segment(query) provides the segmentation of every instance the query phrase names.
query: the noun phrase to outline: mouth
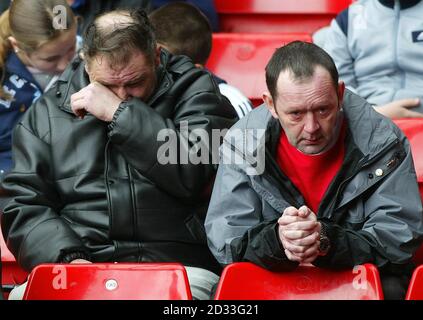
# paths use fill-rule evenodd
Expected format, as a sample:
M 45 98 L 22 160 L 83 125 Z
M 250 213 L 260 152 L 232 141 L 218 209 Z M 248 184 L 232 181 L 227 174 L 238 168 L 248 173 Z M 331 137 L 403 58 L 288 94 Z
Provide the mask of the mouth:
M 302 139 L 302 143 L 306 145 L 317 145 L 321 143 L 322 137 L 318 137 L 320 138 L 308 139 Z

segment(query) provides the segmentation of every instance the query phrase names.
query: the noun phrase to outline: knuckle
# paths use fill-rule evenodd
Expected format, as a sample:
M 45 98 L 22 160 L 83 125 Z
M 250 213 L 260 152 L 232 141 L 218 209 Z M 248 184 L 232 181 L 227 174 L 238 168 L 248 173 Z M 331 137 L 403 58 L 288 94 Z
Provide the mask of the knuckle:
M 299 246 L 298 249 L 299 247 L 299 252 L 302 254 L 306 253 L 307 249 L 307 248 L 303 246 Z

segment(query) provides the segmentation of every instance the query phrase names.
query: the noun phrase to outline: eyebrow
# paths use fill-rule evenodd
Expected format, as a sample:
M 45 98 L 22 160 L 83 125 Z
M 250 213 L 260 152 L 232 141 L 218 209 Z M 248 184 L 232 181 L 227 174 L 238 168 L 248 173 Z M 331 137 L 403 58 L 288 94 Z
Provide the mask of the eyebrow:
M 61 57 L 61 55 L 55 55 L 57 56 L 44 57 L 46 58 L 42 57 L 39 59 L 43 60 L 53 60 L 57 59 Z
M 316 105 L 311 108 L 312 111 L 314 111 L 318 110 L 322 108 L 329 108 L 331 107 L 329 103 L 327 104 L 323 104 Z M 304 110 L 300 107 L 292 107 L 285 111 L 286 113 L 299 112 L 304 112 Z
M 144 79 L 145 77 L 145 75 L 143 74 L 141 75 L 135 79 L 131 80 L 124 84 L 124 86 L 126 86 L 134 84 Z M 114 86 L 114 84 L 112 84 L 102 81 L 98 81 L 100 82 L 105 86 Z

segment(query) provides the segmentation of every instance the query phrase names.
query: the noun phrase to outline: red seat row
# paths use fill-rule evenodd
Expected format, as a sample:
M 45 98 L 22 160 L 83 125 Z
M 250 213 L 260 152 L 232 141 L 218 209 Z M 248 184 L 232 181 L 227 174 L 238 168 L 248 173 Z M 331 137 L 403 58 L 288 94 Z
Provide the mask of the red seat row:
M 310 34 L 324 26 L 329 25 L 330 21 L 341 11 L 349 6 L 354 1 L 350 0 L 245 0 L 214 0 L 219 18 L 220 31 L 225 32 L 261 32 L 265 33 L 296 32 L 305 32 Z
M 231 85 L 236 87 L 246 96 L 251 100 L 254 106 L 259 106 L 262 102 L 262 94 L 266 90 L 265 73 L 265 66 L 276 49 L 292 41 L 297 40 L 312 42 L 311 36 L 307 33 L 280 33 L 270 34 L 248 33 L 213 33 L 212 51 L 206 66 L 211 71 L 228 82 Z
M 106 300 L 121 299 L 128 300 L 132 299 L 143 300 L 157 299 L 164 300 L 188 300 L 192 298 L 185 269 L 182 265 L 173 263 L 144 263 L 140 264 L 118 263 L 104 263 L 100 264 L 72 265 L 51 264 L 41 265 L 35 268 L 28 277 L 28 285 L 23 299 L 31 300 Z M 358 266 L 352 270 L 334 271 L 321 269 L 311 266 L 302 266 L 291 272 L 271 272 L 250 263 L 235 263 L 226 267 L 223 272 L 215 296 L 215 300 L 283 300 L 308 299 L 325 300 L 329 299 L 356 300 L 382 300 L 383 296 L 377 268 L 370 264 Z M 17 264 L 12 255 L 8 262 L 3 260 L 3 286 L 11 288 L 26 281 L 27 275 Z M 406 298 L 423 300 L 423 265 L 415 270 Z
M 182 265 L 166 263 L 144 263 L 140 264 L 106 264 L 60 265 L 49 264 L 37 266 L 30 275 L 24 296 L 24 300 L 150 300 L 154 299 L 167 300 L 188 300 L 192 299 L 186 271 Z M 291 272 L 270 272 L 251 263 L 233 263 L 224 269 L 216 291 L 215 300 L 371 300 L 383 300 L 383 295 L 378 270 L 374 265 L 368 264 L 356 267 L 352 270 L 336 271 L 323 270 L 312 266 L 302 266 Z M 407 299 L 423 299 L 423 265 L 414 272 L 407 295 Z
M 169 263 L 113 264 L 97 264 L 74 265 L 47 264 L 36 267 L 30 275 L 24 296 L 24 300 L 148 300 L 154 299 L 167 300 L 192 300 L 188 279 L 185 269 L 182 265 Z M 313 299 L 328 299 L 381 300 L 383 296 L 377 268 L 369 264 L 358 267 L 354 270 L 340 271 L 329 271 L 310 266 L 299 267 L 295 272 L 281 273 L 271 272 L 250 263 L 234 263 L 225 268 L 215 296 L 215 300 L 254 300 Z

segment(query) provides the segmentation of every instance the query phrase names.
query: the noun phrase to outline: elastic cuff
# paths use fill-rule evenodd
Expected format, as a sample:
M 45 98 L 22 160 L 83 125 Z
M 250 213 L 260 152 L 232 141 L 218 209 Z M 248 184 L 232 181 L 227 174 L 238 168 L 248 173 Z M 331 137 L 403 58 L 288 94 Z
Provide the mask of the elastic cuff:
M 88 255 L 82 252 L 73 252 L 65 255 L 61 258 L 59 262 L 64 263 L 69 263 L 77 259 L 83 259 L 89 261 L 90 257 L 89 259 Z
M 119 105 L 119 106 L 117 110 L 116 110 L 114 114 L 111 122 L 108 126 L 109 131 L 112 131 L 116 125 L 116 123 L 117 119 L 122 111 L 127 108 L 127 104 L 123 102 Z

